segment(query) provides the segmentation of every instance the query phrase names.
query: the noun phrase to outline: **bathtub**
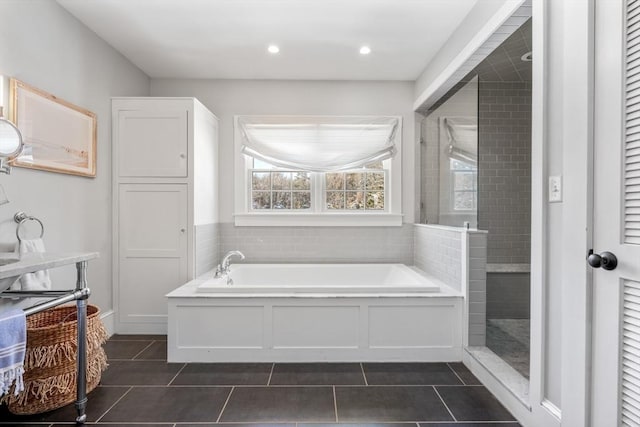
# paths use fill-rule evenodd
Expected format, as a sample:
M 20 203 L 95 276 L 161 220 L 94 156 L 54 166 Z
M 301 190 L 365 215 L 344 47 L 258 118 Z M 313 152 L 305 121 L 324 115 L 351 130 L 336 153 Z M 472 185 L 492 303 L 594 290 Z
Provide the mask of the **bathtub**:
M 461 293 L 411 267 L 398 264 L 233 264 L 230 273 L 233 284 L 228 286 L 225 279 L 215 279 L 212 271 L 191 281 L 168 294 L 168 362 L 304 362 L 417 361 L 460 361 L 462 357 L 463 325 L 463 298 Z
M 227 284 L 227 278 L 211 278 L 197 285 L 197 292 L 210 293 L 296 294 L 313 293 L 338 295 L 343 294 L 382 294 L 436 292 L 440 289 L 439 285 L 413 269 L 402 264 L 236 264 L 231 266 L 229 276 L 232 280 L 232 285 Z

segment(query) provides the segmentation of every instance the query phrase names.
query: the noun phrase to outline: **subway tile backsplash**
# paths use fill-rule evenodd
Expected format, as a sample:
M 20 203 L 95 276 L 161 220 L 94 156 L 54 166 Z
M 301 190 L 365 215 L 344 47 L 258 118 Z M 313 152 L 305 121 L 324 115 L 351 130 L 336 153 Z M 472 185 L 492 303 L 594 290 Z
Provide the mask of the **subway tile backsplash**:
M 449 230 L 442 228 L 416 225 L 414 231 L 414 263 L 416 267 L 432 275 L 454 289 L 461 291 L 461 277 L 462 267 L 461 240 L 462 232 L 455 230 Z
M 405 224 L 400 227 L 237 227 L 230 223 L 221 223 L 220 228 L 220 256 L 231 250 L 241 250 L 246 257 L 245 262 L 253 263 L 268 262 L 284 262 L 299 263 L 310 262 L 331 263 L 362 263 L 379 262 L 413 264 L 413 224 Z
M 214 268 L 219 261 L 220 256 L 219 252 L 220 232 L 220 224 L 214 224 L 198 225 L 194 227 L 195 245 L 195 277 L 199 276 Z

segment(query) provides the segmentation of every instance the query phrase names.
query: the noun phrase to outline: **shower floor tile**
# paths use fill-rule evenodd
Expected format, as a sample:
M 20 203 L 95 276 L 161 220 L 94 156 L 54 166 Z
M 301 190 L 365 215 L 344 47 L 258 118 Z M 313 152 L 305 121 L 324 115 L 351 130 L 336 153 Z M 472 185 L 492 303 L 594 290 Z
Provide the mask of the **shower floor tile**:
M 530 362 L 530 346 L 529 342 L 530 332 L 530 323 L 529 319 L 487 319 L 487 329 L 486 346 L 492 351 L 526 378 L 529 378 Z
M 461 427 L 479 425 L 486 427 L 515 427 L 519 425 L 509 413 L 479 382 L 462 363 L 233 363 L 219 364 L 207 363 L 166 363 L 166 337 L 155 335 L 119 335 L 111 338 L 107 345 L 110 366 L 103 374 L 101 384 L 90 394 L 87 409 L 89 425 L 117 427 L 169 426 L 174 427 L 343 427 L 417 427 Z M 48 413 L 29 416 L 11 415 L 5 406 L 0 406 L 0 426 L 42 426 L 55 427 L 74 424 L 76 414 L 74 403 Z

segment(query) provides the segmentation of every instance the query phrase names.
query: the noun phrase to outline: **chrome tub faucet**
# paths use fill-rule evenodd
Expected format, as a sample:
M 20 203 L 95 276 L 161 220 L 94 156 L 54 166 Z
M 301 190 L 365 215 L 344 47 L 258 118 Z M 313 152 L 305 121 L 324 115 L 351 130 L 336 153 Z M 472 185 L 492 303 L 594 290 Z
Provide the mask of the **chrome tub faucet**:
M 236 251 L 231 251 L 226 254 L 223 258 L 221 262 L 217 265 L 215 273 L 214 278 L 220 278 L 226 276 L 227 278 L 227 284 L 229 285 L 233 284 L 233 280 L 229 277 L 230 263 L 232 257 L 236 256 L 240 258 L 240 260 L 244 260 L 245 256 L 240 251 L 234 250 Z

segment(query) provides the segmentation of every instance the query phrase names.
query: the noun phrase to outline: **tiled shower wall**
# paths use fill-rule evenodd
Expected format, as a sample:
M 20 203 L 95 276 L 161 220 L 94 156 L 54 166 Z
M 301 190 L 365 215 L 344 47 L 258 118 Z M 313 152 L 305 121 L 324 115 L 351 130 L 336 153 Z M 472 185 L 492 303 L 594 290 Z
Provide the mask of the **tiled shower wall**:
M 469 346 L 484 346 L 486 342 L 487 295 L 487 275 L 486 271 L 487 255 L 487 240 L 488 234 L 481 232 L 470 232 L 468 242 L 469 259 L 468 272 L 468 284 L 469 282 L 468 297 L 469 329 Z
M 488 264 L 521 264 L 530 262 L 531 156 L 531 82 L 487 82 L 479 81 L 479 121 L 478 214 L 478 229 L 488 230 Z
M 432 275 L 446 284 L 459 291 L 462 291 L 461 286 L 462 258 L 461 232 L 452 228 L 424 225 L 415 225 L 414 256 L 414 265 L 420 269 Z
M 472 230 L 466 231 L 460 228 L 432 225 L 426 225 L 416 224 L 414 232 L 414 260 L 415 266 L 440 280 L 458 291 L 465 292 L 462 288 L 463 272 L 467 271 L 468 277 L 467 303 L 469 317 L 468 322 L 469 346 L 484 346 L 486 339 L 486 292 L 487 288 L 486 273 L 487 245 L 487 233 L 483 231 Z M 468 264 L 464 261 L 468 250 Z
M 236 227 L 230 223 L 221 223 L 220 228 L 220 256 L 231 250 L 241 250 L 246 257 L 246 262 L 254 263 L 265 262 L 290 262 L 294 263 L 313 262 L 362 262 L 366 263 L 375 262 L 402 263 L 413 265 L 413 224 L 405 224 L 400 227 Z

